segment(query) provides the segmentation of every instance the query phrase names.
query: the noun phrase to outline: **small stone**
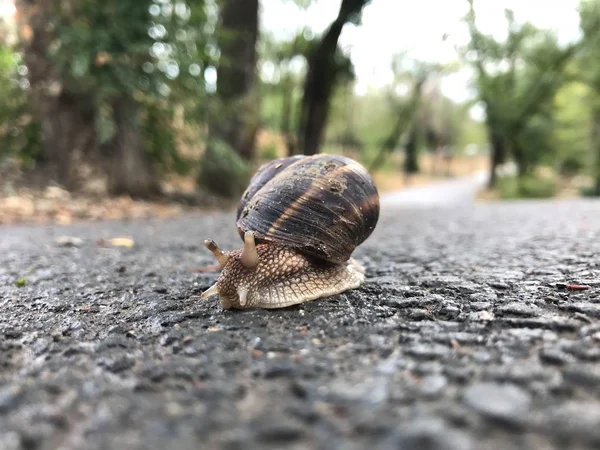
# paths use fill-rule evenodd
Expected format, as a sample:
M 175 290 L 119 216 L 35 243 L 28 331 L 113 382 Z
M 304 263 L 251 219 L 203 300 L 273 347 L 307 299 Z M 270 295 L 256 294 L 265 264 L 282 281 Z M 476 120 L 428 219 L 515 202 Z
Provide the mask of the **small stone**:
M 480 322 L 493 321 L 495 318 L 494 314 L 488 311 L 479 311 L 475 312 L 471 312 L 469 315 L 469 320 L 474 321 Z
M 32 349 L 33 353 L 37 356 L 39 356 L 47 352 L 50 347 L 51 341 L 45 338 L 41 338 L 36 340 L 34 344 L 32 345 Z
M 410 355 L 419 360 L 431 360 L 444 357 L 450 355 L 452 351 L 449 347 L 439 344 L 417 344 L 410 347 L 405 350 L 406 354 Z
M 473 444 L 470 437 L 466 434 L 460 431 L 450 428 L 437 418 L 420 418 L 401 425 L 397 432 L 391 435 L 379 448 L 387 450 L 409 450 L 416 449 L 439 450 L 474 450 Z
M 81 238 L 69 236 L 59 236 L 54 241 L 57 246 L 62 247 L 81 247 L 84 243 L 84 242 Z
M 17 329 L 8 329 L 4 331 L 4 335 L 6 339 L 17 339 L 21 337 L 22 335 L 23 334 L 21 330 Z
M 492 303 L 490 302 L 471 302 L 470 305 L 471 310 L 474 311 L 488 310 L 492 308 Z
M 175 332 L 168 333 L 162 336 L 159 340 L 160 345 L 164 346 L 168 346 L 180 340 L 181 339 L 181 335 L 182 333 L 178 331 L 173 331 Z
M 266 365 L 262 374 L 265 379 L 269 379 L 292 376 L 296 371 L 296 367 L 291 362 L 287 361 L 270 360 Z
M 424 396 L 430 398 L 434 398 L 439 396 L 444 390 L 447 386 L 448 383 L 446 378 L 442 375 L 429 375 L 422 379 L 420 386 L 420 393 Z
M 566 353 L 559 349 L 555 348 L 542 348 L 540 351 L 540 360 L 548 364 L 559 365 L 563 365 L 572 363 L 576 361 L 573 356 Z
M 496 310 L 504 314 L 521 316 L 526 317 L 531 317 L 535 316 L 539 314 L 539 309 L 538 307 L 519 302 L 510 302 L 510 303 L 503 305 Z
M 266 443 L 290 443 L 296 441 L 301 438 L 304 432 L 301 426 L 293 421 L 274 418 L 267 422 L 263 423 L 257 427 L 256 436 L 257 440 Z
M 299 380 L 294 380 L 290 385 L 290 389 L 293 394 L 298 398 L 305 399 L 308 397 L 309 393 L 308 385 L 305 383 Z
M 578 303 L 574 303 L 565 308 L 569 311 L 577 312 L 594 319 L 600 318 L 600 304 L 579 302 Z
M 468 406 L 472 408 L 488 418 L 498 420 L 505 423 L 513 425 L 521 425 L 525 420 L 530 407 L 531 397 L 529 393 L 520 388 L 515 385 L 494 383 L 490 382 L 482 382 L 468 387 L 463 394 L 463 402 Z
M 589 448 L 597 448 L 597 445 L 600 440 L 600 429 L 598 425 L 600 422 L 600 406 L 594 401 L 589 401 L 582 400 L 578 401 L 569 401 L 562 404 L 560 408 L 549 408 L 544 411 L 545 421 L 544 425 L 547 431 L 567 439 L 576 439 L 580 441 L 587 441 L 592 444 Z
M 596 388 L 600 385 L 600 367 L 596 364 L 571 364 L 563 370 L 563 377 L 565 381 L 579 388 L 583 387 Z
M 21 397 L 22 393 L 21 389 L 15 386 L 8 386 L 0 389 L 0 413 L 7 413 L 11 411 L 15 407 L 16 407 Z
M 18 432 L 12 431 L 2 432 L 2 438 L 0 441 L 0 450 L 18 450 L 25 449 L 26 447 L 21 437 Z
M 98 360 L 97 364 L 101 367 L 103 367 L 107 370 L 114 373 L 118 373 L 123 371 L 129 369 L 134 366 L 135 362 L 133 358 L 126 356 L 120 356 L 122 357 L 113 358 L 103 357 Z

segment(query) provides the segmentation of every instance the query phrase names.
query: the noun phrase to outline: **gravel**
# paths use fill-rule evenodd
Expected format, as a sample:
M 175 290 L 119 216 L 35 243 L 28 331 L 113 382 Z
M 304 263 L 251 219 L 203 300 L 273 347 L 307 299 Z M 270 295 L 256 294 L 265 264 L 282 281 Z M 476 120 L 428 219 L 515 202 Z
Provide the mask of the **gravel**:
M 215 262 L 201 242 L 210 237 L 227 249 L 241 246 L 231 213 L 189 215 L 175 219 L 84 224 L 61 227 L 22 226 L 0 228 L 0 449 L 185 449 L 210 448 L 241 449 L 510 449 L 599 448 L 600 440 L 600 203 L 587 200 L 560 200 L 419 208 L 400 205 L 384 208 L 376 232 L 354 255 L 367 266 L 367 282 L 361 288 L 338 296 L 280 310 L 222 311 L 215 297 L 201 302 L 198 295 L 215 281 L 218 273 L 193 270 Z M 101 245 L 114 237 L 131 237 L 136 243 L 132 248 Z M 587 290 L 570 290 L 572 284 L 588 286 Z

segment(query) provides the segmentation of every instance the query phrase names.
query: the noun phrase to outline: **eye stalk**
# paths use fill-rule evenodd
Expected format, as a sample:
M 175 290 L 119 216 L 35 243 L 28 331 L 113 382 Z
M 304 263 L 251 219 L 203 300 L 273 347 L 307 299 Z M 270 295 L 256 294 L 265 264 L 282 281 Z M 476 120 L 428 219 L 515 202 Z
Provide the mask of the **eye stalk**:
M 248 269 L 254 269 L 258 266 L 259 260 L 254 237 L 254 233 L 250 231 L 246 231 L 244 237 L 244 248 L 241 257 L 241 262 L 244 267 Z
M 212 252 L 215 257 L 222 268 L 225 267 L 229 259 L 229 255 L 227 252 L 223 252 L 218 246 L 214 240 L 209 239 L 204 241 L 204 244 L 207 249 Z

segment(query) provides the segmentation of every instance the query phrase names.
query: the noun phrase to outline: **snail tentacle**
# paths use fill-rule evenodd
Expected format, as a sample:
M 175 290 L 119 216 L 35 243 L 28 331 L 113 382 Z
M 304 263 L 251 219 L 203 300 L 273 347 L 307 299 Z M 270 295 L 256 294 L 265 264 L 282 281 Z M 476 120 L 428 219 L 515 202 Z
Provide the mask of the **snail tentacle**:
M 241 261 L 242 265 L 248 269 L 254 269 L 258 266 L 259 260 L 254 237 L 254 233 L 251 231 L 246 231 L 244 237 L 244 248 L 241 257 Z
M 200 298 L 203 299 L 205 299 L 213 295 L 215 295 L 219 294 L 219 291 L 218 286 L 216 283 L 213 285 L 201 294 Z
M 229 255 L 227 252 L 223 252 L 218 246 L 215 241 L 211 239 L 204 240 L 205 247 L 210 251 L 211 251 L 219 263 L 221 267 L 225 267 L 229 259 Z

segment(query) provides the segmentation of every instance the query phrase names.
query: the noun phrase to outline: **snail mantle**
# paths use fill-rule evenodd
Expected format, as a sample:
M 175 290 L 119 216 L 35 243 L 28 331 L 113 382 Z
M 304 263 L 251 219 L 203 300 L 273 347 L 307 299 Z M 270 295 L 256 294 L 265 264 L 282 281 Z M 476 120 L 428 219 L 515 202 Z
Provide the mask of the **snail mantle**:
M 372 234 L 379 218 L 380 207 L 378 191 L 368 171 L 356 161 L 343 156 L 321 154 L 312 156 L 301 155 L 273 160 L 261 166 L 253 176 L 237 207 L 237 229 L 244 242 L 244 248 L 227 252 L 220 249 L 213 240 L 206 240 L 205 245 L 214 255 L 223 270 L 215 284 L 201 295 L 203 299 L 218 294 L 223 309 L 270 308 L 281 308 L 337 294 L 359 287 L 365 280 L 365 268 L 351 256 L 354 250 Z

